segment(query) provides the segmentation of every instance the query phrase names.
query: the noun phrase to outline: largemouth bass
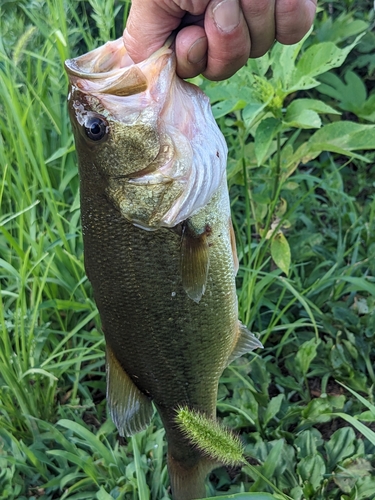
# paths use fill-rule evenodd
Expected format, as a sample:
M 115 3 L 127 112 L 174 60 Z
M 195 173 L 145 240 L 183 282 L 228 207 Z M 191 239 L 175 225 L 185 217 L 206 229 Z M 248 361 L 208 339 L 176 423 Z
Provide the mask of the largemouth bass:
M 165 428 L 168 445 L 168 466 L 174 500 L 188 500 L 205 497 L 205 477 L 218 464 L 190 444 L 176 425 L 176 410 L 184 405 L 215 420 L 218 382 L 223 371 L 233 359 L 262 345 L 238 320 L 235 274 L 238 268 L 225 172 L 227 152 L 225 141 L 212 116 L 208 99 L 200 89 L 179 79 L 175 73 L 175 56 L 168 44 L 142 63 L 134 64 L 127 54 L 121 39 L 65 63 L 71 84 L 68 100 L 79 164 L 85 267 L 99 311 L 107 347 L 107 399 L 111 415 L 121 436 L 129 436 L 145 428 L 150 422 L 155 404 Z

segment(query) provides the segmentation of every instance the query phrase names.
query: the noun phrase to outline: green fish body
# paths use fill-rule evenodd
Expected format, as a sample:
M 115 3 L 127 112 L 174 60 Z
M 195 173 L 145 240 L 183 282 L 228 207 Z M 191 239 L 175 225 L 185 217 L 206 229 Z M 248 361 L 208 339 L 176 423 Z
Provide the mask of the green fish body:
M 69 107 L 79 163 L 82 222 L 86 271 L 93 288 L 107 344 L 107 399 L 111 415 L 121 435 L 131 435 L 145 428 L 150 422 L 155 404 L 165 427 L 168 444 L 168 466 L 174 500 L 188 500 L 205 497 L 205 476 L 218 464 L 190 444 L 175 424 L 176 410 L 184 405 L 215 420 L 218 382 L 223 370 L 234 358 L 262 345 L 238 321 L 235 281 L 237 262 L 225 173 L 227 151 L 225 142 L 212 116 L 207 98 L 198 88 L 179 79 L 175 74 L 175 58 L 172 50 L 166 46 L 142 63 L 135 65 L 127 55 L 120 39 L 65 63 L 70 80 Z

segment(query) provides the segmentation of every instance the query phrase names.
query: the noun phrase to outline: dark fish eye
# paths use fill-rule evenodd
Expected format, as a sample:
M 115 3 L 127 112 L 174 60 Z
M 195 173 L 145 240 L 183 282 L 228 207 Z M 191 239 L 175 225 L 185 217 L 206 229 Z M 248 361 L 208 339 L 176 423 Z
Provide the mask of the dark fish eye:
M 103 139 L 106 135 L 108 131 L 108 124 L 106 120 L 98 116 L 88 116 L 84 124 L 84 129 L 86 134 L 88 138 L 94 141 L 99 141 Z

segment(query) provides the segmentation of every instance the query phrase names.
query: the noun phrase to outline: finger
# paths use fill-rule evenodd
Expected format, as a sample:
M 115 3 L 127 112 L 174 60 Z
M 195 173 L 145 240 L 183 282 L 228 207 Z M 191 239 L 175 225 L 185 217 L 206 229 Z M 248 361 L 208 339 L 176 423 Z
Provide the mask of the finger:
M 205 20 L 205 29 L 208 41 L 207 67 L 203 74 L 207 78 L 211 80 L 222 80 L 231 76 L 246 63 L 250 53 L 250 39 L 248 27 L 245 19 L 240 8 L 239 0 L 212 0 L 206 11 Z
M 265 54 L 275 41 L 275 0 L 242 0 L 241 3 L 242 10 L 249 28 L 251 43 L 250 57 L 259 57 Z
M 161 47 L 173 30 L 178 27 L 184 14 L 183 10 L 175 8 L 175 11 L 167 11 L 161 6 L 161 2 L 155 1 L 133 0 L 123 37 L 125 46 L 131 58 L 137 63 L 143 61 Z
M 276 0 L 275 18 L 276 20 L 276 38 L 280 43 L 288 45 L 296 43 L 301 40 L 308 31 L 313 23 L 316 11 L 317 0 Z
M 198 75 L 204 71 L 206 67 L 208 43 L 204 28 L 198 25 L 191 25 L 180 30 L 176 37 L 176 41 L 175 45 L 176 49 L 177 67 L 177 74 L 182 78 L 192 78 Z
M 166 0 L 162 1 L 158 0 L 133 0 L 123 36 L 125 46 L 130 56 L 136 63 L 144 60 L 161 47 L 169 36 L 180 24 L 181 20 L 187 12 L 194 15 L 198 15 L 204 13 L 209 0 Z

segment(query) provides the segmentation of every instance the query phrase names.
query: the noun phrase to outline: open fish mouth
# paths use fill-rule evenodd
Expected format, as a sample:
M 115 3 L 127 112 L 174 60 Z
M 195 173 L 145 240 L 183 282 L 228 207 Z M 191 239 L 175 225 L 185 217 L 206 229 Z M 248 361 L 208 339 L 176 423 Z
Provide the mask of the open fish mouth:
M 166 59 L 161 56 L 168 57 L 171 53 L 171 46 L 173 42 L 172 36 L 162 48 L 157 51 L 147 60 L 136 65 L 126 51 L 122 38 L 108 42 L 102 46 L 88 53 L 76 58 L 65 61 L 65 67 L 69 75 L 71 83 L 76 85 L 81 91 L 89 93 L 95 92 L 120 96 L 125 96 L 137 94 L 146 91 L 156 71 L 149 71 L 153 66 L 153 62 L 158 61 L 158 71 L 160 72 L 160 62 L 166 64 Z

